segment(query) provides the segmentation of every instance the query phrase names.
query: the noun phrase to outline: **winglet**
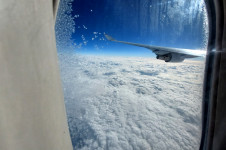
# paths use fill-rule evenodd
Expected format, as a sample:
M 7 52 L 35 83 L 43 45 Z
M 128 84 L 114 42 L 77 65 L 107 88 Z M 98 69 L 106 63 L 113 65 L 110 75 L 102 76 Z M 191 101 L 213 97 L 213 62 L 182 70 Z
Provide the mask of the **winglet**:
M 104 34 L 106 38 L 110 41 L 114 41 L 116 40 L 112 37 L 106 34 Z

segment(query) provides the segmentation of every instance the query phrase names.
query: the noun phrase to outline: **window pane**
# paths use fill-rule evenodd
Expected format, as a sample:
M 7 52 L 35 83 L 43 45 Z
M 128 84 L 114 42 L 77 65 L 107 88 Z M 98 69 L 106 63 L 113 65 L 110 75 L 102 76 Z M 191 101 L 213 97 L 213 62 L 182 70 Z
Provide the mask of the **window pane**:
M 205 51 L 207 43 L 208 33 L 207 17 L 204 2 L 199 0 L 160 0 L 156 1 L 152 0 L 132 0 L 128 1 L 122 0 L 101 0 L 97 1 L 93 0 L 61 0 L 58 12 L 56 27 L 56 36 L 59 60 L 69 127 L 73 146 L 76 149 L 186 149 L 199 149 L 199 145 L 201 136 L 201 112 L 203 76 L 205 57 L 200 57 L 187 59 L 187 57 L 193 57 L 193 55 L 164 51 L 158 52 L 158 56 L 164 59 L 170 59 L 171 63 L 156 59 L 156 49 L 150 49 L 139 46 L 135 46 L 107 40 L 105 34 L 112 36 L 117 40 L 147 45 L 151 45 L 169 48 L 190 49 L 196 52 L 201 49 Z M 178 60 L 177 55 L 186 59 L 175 63 L 171 61 Z

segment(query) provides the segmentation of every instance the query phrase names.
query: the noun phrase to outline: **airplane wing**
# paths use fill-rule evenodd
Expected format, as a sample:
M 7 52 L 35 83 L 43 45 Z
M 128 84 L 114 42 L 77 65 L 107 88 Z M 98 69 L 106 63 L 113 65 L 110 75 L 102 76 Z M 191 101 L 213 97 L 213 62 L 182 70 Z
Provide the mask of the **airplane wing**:
M 172 54 L 173 55 L 178 58 L 180 57 L 182 61 L 182 59 L 183 57 L 183 61 L 186 58 L 203 57 L 205 57 L 206 53 L 206 51 L 204 50 L 192 50 L 188 49 L 174 48 L 165 47 L 155 46 L 141 44 L 128 42 L 115 40 L 115 39 L 110 36 L 106 34 L 105 33 L 105 37 L 110 41 L 112 41 L 126 44 L 131 45 L 147 48 L 148 49 L 155 53 L 157 55 L 157 59 L 162 58 L 161 56 L 165 56 L 169 54 L 170 54 L 172 58 Z M 166 62 L 170 62 L 168 61 L 166 60 Z M 182 62 L 181 61 L 177 61 L 180 62 Z M 163 60 L 165 60 L 164 58 Z M 177 62 L 176 60 L 175 62 Z

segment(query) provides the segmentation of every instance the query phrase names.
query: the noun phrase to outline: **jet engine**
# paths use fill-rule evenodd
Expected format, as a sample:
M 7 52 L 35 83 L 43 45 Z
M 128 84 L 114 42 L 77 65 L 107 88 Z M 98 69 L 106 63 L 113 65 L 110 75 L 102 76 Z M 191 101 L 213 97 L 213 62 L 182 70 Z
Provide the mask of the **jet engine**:
M 164 60 L 166 62 L 183 62 L 185 58 L 186 57 L 182 54 L 173 53 L 170 53 L 162 55 L 158 55 L 157 54 L 156 59 Z

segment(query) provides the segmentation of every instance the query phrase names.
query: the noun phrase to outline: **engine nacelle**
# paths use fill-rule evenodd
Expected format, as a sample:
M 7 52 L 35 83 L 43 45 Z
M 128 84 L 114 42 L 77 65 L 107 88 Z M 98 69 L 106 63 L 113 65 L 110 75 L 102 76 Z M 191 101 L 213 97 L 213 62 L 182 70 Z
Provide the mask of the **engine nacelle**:
M 171 53 L 167 53 L 169 54 L 162 55 L 158 55 L 157 54 L 156 59 L 164 60 L 166 62 L 183 62 L 185 58 L 183 54 Z

